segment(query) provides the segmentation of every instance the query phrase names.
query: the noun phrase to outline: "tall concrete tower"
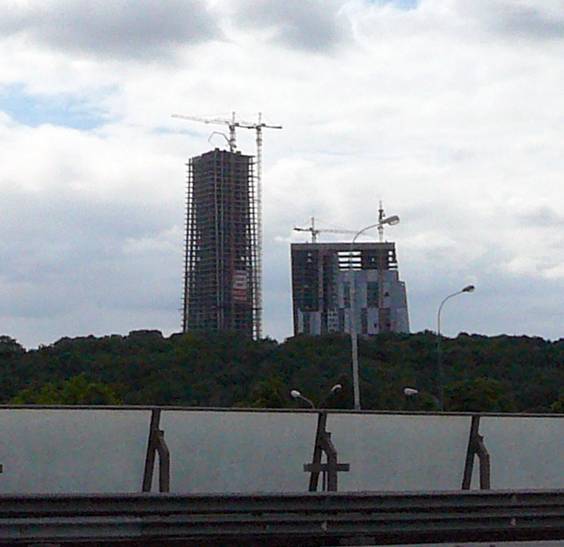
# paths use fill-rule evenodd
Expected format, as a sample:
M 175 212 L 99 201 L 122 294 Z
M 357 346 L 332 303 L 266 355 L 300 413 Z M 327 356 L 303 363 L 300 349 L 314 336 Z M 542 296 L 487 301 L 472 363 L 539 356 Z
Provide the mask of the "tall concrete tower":
M 258 242 L 257 204 L 253 157 L 238 152 L 215 149 L 202 155 L 189 159 L 188 167 L 185 267 L 184 284 L 183 331 L 204 330 L 229 330 L 238 331 L 255 338 L 260 336 L 260 260 Z

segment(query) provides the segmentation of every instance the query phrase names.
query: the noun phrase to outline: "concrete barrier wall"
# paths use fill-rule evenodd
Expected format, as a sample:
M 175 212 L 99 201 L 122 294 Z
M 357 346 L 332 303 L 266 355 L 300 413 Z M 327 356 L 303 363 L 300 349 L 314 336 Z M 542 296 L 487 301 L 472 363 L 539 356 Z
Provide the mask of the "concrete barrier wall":
M 350 463 L 351 471 L 340 474 L 339 487 L 344 490 L 453 490 L 460 489 L 471 420 L 468 416 L 341 414 L 329 416 L 328 426 L 342 462 Z
M 89 409 L 65 408 L 0 408 L 0 463 L 4 467 L 0 479 L 0 493 L 113 492 L 141 492 L 152 409 L 106 409 L 98 407 Z M 302 467 L 312 461 L 318 414 L 306 412 L 170 409 L 162 408 L 160 426 L 170 453 L 170 491 L 179 493 L 228 492 L 307 492 L 309 476 Z M 471 415 L 405 414 L 335 412 L 328 415 L 327 427 L 341 463 L 350 464 L 350 471 L 339 473 L 339 491 L 376 490 L 390 491 L 413 490 L 455 490 L 461 487 L 471 422 Z M 564 488 L 564 416 L 481 416 L 480 432 L 491 457 L 491 488 L 498 489 Z M 472 488 L 479 488 L 476 459 Z M 152 491 L 158 491 L 158 472 L 156 464 Z
M 560 488 L 564 487 L 564 418 L 513 417 L 485 417 L 481 418 L 480 430 L 490 454 L 492 471 L 492 487 L 500 489 L 529 489 Z
M 145 459 L 150 411 L 71 410 L 19 409 L 15 410 L 0 410 L 0 463 L 3 467 L 3 472 L 0 476 L 0 493 L 113 492 L 139 492 Z
M 317 421 L 316 414 L 252 412 L 196 412 L 172 411 L 163 413 L 161 424 L 166 433 L 166 441 L 171 453 L 171 491 L 180 492 L 277 492 L 306 490 L 308 477 L 303 470 L 303 464 L 311 460 Z

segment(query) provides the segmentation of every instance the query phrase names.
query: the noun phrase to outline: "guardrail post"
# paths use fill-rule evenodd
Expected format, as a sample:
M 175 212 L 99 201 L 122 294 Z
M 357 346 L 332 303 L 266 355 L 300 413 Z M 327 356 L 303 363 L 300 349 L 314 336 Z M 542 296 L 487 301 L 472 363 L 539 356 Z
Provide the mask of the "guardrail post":
M 318 487 L 319 479 L 319 474 L 323 472 L 323 490 L 334 491 L 338 491 L 338 472 L 350 471 L 350 464 L 338 463 L 338 455 L 335 447 L 331 440 L 331 433 L 326 431 L 327 416 L 327 412 L 323 411 L 319 413 L 313 456 L 311 464 L 304 464 L 304 471 L 310 473 L 309 492 L 316 492 Z M 325 453 L 327 460 L 325 464 L 321 463 L 323 453 Z
M 491 489 L 491 474 L 490 457 L 485 445 L 483 436 L 479 433 L 480 419 L 480 415 L 474 415 L 472 418 L 469 438 L 464 469 L 462 485 L 462 490 L 469 490 L 471 485 L 473 470 L 475 455 L 479 460 L 480 489 Z
M 161 409 L 153 409 L 152 411 L 146 456 L 142 487 L 142 492 L 150 492 L 152 486 L 155 458 L 157 453 L 159 457 L 159 492 L 170 492 L 170 454 L 164 438 L 164 431 L 159 428 Z

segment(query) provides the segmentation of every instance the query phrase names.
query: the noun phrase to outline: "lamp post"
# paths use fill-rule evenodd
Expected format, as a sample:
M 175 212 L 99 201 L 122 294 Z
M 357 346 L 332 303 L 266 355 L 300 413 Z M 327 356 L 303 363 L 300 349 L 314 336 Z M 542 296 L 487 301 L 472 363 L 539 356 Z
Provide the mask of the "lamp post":
M 356 313 L 355 304 L 356 290 L 353 273 L 353 266 L 352 257 L 354 244 L 359 236 L 370 229 L 377 228 L 379 232 L 381 243 L 383 240 L 383 225 L 394 225 L 399 223 L 400 218 L 396 215 L 385 217 L 380 203 L 379 216 L 379 221 L 364 228 L 358 231 L 353 238 L 350 245 L 349 258 L 349 287 L 350 309 L 350 332 L 351 342 L 352 364 L 353 387 L 354 405 L 355 410 L 361 410 L 359 378 L 358 351 L 358 344 L 356 328 Z
M 302 395 L 300 391 L 293 388 L 290 392 L 290 396 L 294 399 L 299 399 L 307 403 L 312 409 L 316 408 L 312 400 Z M 323 408 L 326 403 L 331 396 L 342 389 L 342 384 L 338 383 L 333 386 L 332 387 L 329 392 L 325 398 L 320 404 L 320 408 Z
M 437 316 L 437 376 L 439 391 L 439 406 L 441 411 L 444 410 L 444 396 L 443 373 L 441 345 L 441 312 L 444 305 L 448 300 L 460 294 L 473 292 L 475 289 L 475 285 L 468 285 L 456 292 L 449 295 L 442 300 L 438 309 Z

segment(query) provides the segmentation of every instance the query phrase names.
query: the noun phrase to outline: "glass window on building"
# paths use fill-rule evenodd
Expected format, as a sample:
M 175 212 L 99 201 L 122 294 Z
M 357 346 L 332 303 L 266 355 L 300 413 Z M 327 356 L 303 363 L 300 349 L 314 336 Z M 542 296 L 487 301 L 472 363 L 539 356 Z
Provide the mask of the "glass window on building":
M 303 317 L 303 334 L 307 335 L 311 334 L 311 321 L 310 314 L 304 312 Z
M 368 281 L 367 284 L 367 307 L 378 307 L 379 299 L 379 291 L 378 282 L 374 281 Z
M 344 282 L 342 286 L 343 288 L 343 298 L 344 304 L 343 304 L 345 308 L 349 308 L 350 306 L 350 283 L 348 282 Z
M 361 309 L 361 334 L 365 335 L 368 334 L 368 323 L 367 310 L 368 309 L 365 308 Z
M 338 328 L 339 332 L 345 332 L 345 312 L 342 308 L 338 310 Z

